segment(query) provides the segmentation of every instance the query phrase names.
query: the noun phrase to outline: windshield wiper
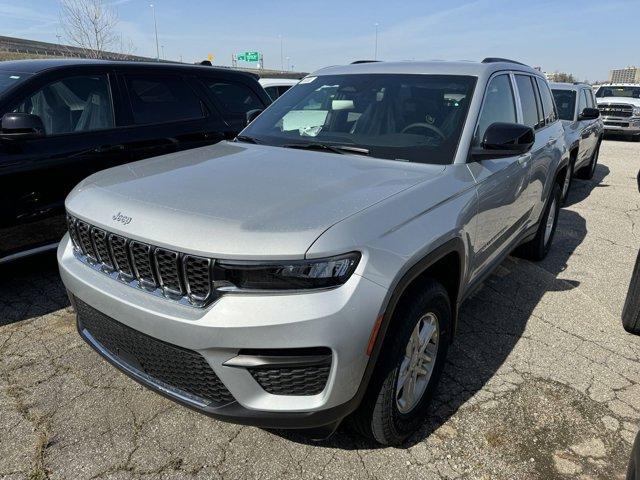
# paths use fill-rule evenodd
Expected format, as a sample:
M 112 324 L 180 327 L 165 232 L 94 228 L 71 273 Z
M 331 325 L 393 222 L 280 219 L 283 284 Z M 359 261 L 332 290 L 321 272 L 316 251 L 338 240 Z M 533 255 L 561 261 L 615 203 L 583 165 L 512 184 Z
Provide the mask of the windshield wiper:
M 240 135 L 236 136 L 235 141 L 242 142 L 246 143 L 259 144 L 258 140 L 252 137 L 245 135 Z
M 341 154 L 351 153 L 363 155 L 369 155 L 369 150 L 365 148 L 358 147 L 345 145 L 333 145 L 318 143 L 298 143 L 296 144 L 290 144 L 280 145 L 284 148 L 290 148 L 314 150 L 325 151 Z

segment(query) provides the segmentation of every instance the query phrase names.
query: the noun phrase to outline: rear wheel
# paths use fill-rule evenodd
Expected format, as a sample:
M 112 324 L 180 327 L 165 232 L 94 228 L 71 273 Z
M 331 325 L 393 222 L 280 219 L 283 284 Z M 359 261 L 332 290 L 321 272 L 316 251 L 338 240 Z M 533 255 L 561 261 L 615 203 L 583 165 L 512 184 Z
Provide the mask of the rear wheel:
M 574 175 L 575 157 L 572 157 L 567 168 L 567 171 L 563 185 L 561 205 L 565 205 L 568 197 L 569 192 L 571 187 L 573 175 Z
M 557 224 L 561 200 L 562 188 L 558 183 L 554 183 L 550 198 L 549 198 L 534 238 L 530 241 L 522 245 L 516 250 L 516 254 L 528 259 L 536 261 L 544 259 L 550 249 Z
M 589 164 L 581 168 L 577 173 L 578 178 L 589 180 L 593 178 L 596 168 L 599 156 L 600 142 L 598 142 L 596 148 L 592 154 Z
M 442 285 L 434 280 L 429 279 L 399 305 L 390 326 L 393 330 L 385 342 L 363 401 L 352 417 L 353 424 L 362 435 L 383 445 L 398 445 L 422 424 L 429 404 L 441 375 L 450 341 L 452 314 L 448 294 Z

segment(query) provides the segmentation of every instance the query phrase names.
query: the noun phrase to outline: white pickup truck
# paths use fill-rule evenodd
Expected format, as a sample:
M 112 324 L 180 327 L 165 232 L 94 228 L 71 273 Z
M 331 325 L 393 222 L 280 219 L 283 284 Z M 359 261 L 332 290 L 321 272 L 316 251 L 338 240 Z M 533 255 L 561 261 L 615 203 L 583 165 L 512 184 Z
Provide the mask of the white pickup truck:
M 601 86 L 596 93 L 596 100 L 604 123 L 605 133 L 628 136 L 636 140 L 640 140 L 640 84 L 606 84 Z

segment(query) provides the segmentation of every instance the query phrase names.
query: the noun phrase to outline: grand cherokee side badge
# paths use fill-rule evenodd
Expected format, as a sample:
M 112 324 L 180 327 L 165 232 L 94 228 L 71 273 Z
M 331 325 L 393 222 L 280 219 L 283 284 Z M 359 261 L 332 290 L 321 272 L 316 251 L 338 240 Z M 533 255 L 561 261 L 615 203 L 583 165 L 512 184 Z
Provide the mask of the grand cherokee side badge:
M 120 222 L 125 225 L 127 225 L 132 221 L 132 217 L 129 217 L 124 215 L 120 212 L 117 213 L 117 214 L 112 217 L 113 221 Z

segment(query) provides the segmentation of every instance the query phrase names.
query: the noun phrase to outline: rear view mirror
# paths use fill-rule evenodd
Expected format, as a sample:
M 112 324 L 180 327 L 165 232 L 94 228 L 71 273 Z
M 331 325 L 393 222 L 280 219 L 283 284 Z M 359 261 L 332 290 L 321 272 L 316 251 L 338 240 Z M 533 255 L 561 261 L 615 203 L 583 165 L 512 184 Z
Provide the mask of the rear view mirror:
M 29 139 L 45 137 L 45 129 L 42 120 L 38 115 L 23 113 L 6 113 L 2 118 L 1 123 L 0 138 L 5 139 Z
M 254 109 L 246 112 L 246 125 L 248 125 L 264 111 L 263 109 Z
M 533 129 L 525 125 L 512 123 L 501 123 L 497 122 L 490 125 L 485 132 L 480 148 L 473 149 L 472 156 L 475 159 L 504 157 L 521 155 L 529 151 L 532 147 L 535 141 L 535 134 Z
M 595 119 L 599 118 L 600 114 L 600 111 L 596 108 L 590 108 L 586 107 L 580 114 L 579 113 L 578 120 L 588 120 Z

